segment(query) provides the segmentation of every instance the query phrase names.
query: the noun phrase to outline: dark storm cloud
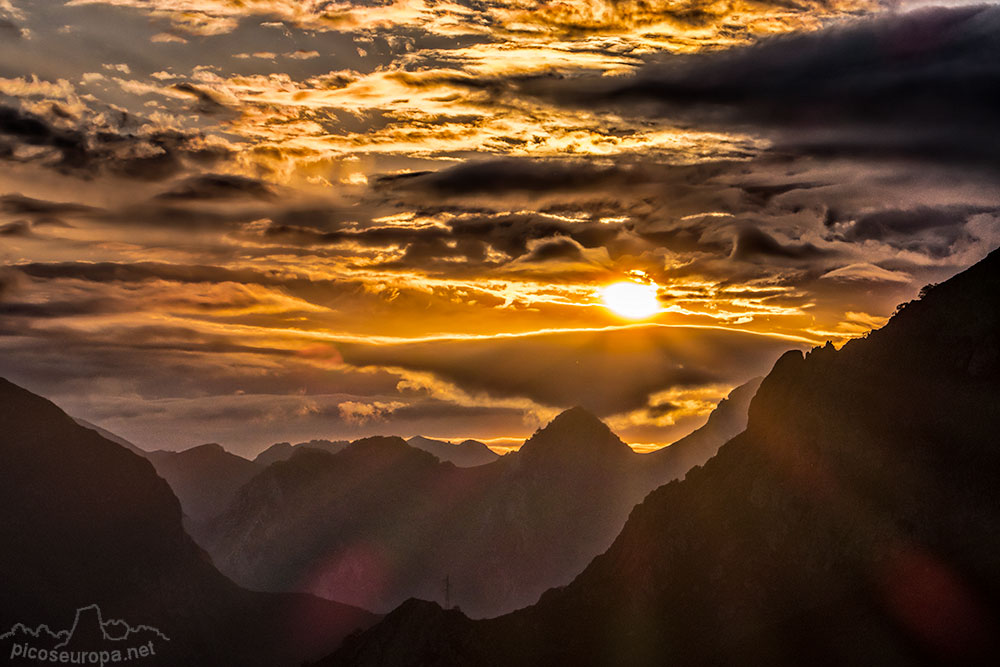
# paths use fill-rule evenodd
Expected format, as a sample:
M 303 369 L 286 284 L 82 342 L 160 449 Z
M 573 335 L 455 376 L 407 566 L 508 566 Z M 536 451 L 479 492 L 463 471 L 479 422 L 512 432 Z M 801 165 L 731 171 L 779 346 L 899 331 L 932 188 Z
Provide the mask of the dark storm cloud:
M 6 19 L 0 19 L 0 39 L 7 39 L 16 40 L 23 37 L 23 33 L 20 27 L 11 21 Z
M 502 159 L 468 163 L 432 172 L 424 172 L 380 177 L 378 186 L 402 189 L 418 190 L 439 195 L 461 195 L 487 193 L 522 192 L 549 193 L 564 190 L 577 191 L 584 188 L 632 184 L 649 180 L 649 176 L 639 168 L 625 165 L 615 166 L 602 166 L 576 161 Z
M 0 236 L 17 237 L 26 237 L 32 235 L 30 222 L 25 221 L 17 221 L 5 224 L 0 224 Z
M 475 419 L 478 426 L 490 424 L 501 433 L 511 422 L 520 423 L 520 411 L 458 406 L 443 401 L 417 398 L 387 425 L 384 421 L 363 425 L 344 423 L 338 407 L 343 401 L 397 403 L 399 376 L 385 371 L 358 371 L 347 366 L 313 365 L 314 357 L 306 352 L 242 344 L 225 336 L 214 336 L 181 327 L 136 327 L 97 334 L 56 327 L 32 328 L 25 318 L 0 317 L 0 335 L 17 336 L 4 342 L 9 353 L 0 355 L 0 374 L 54 399 L 73 414 L 126 426 L 125 435 L 133 435 L 138 443 L 182 448 L 212 439 L 261 446 L 283 439 L 306 440 L 317 435 L 353 437 L 404 430 L 400 435 L 411 435 L 426 427 L 433 433 L 448 433 L 449 419 Z M 467 421 L 449 424 L 471 429 L 458 434 L 476 434 L 476 427 Z M 74 373 L 66 373 L 66 358 L 72 358 Z M 26 303 L 10 307 L 25 314 Z M 9 313 L 0 305 L 0 315 Z
M 667 402 L 660 403 L 648 407 L 647 412 L 649 416 L 655 418 L 664 416 L 679 411 L 681 407 L 673 403 Z
M 287 228 L 298 227 L 314 230 L 325 231 L 340 229 L 348 223 L 358 222 L 359 217 L 365 217 L 365 211 L 359 211 L 357 207 L 349 206 L 340 207 L 326 206 L 303 207 L 292 204 L 288 208 L 274 212 L 271 217 L 276 228 L 289 227 Z
M 607 248 L 612 258 L 639 254 L 652 248 L 667 248 L 673 252 L 730 255 L 740 222 L 750 220 L 766 229 L 771 225 L 770 217 L 797 214 L 808 206 L 822 207 L 824 181 L 804 180 L 786 160 L 762 159 L 752 162 L 720 161 L 690 165 L 655 164 L 603 166 L 578 160 L 509 159 L 451 167 L 440 172 L 393 178 L 380 189 L 397 206 L 415 207 L 426 215 L 445 214 L 454 236 L 473 235 L 513 258 L 526 256 L 532 241 L 559 238 L 568 239 L 584 248 Z M 746 256 L 770 249 L 773 255 L 822 256 L 822 251 L 791 245 L 783 252 L 772 243 L 769 248 L 746 237 Z M 814 191 L 811 203 L 790 207 L 783 204 L 784 197 Z M 547 173 L 552 190 L 530 190 L 539 172 Z M 501 213 L 517 209 L 538 211 L 532 215 Z M 436 190 L 441 182 L 448 184 L 447 190 Z
M 652 393 L 676 387 L 694 387 L 713 383 L 736 384 L 758 373 L 764 373 L 785 349 L 804 346 L 787 340 L 727 330 L 648 326 L 604 331 L 553 333 L 510 338 L 445 341 L 392 345 L 338 344 L 345 363 L 356 366 L 386 366 L 428 372 L 472 394 L 483 393 L 496 398 L 524 397 L 552 407 L 586 406 L 605 416 L 645 407 Z
M 49 216 L 70 215 L 95 212 L 100 209 L 75 203 L 43 200 L 12 193 L 0 196 L 0 212 L 17 215 L 30 215 Z
M 230 199 L 246 197 L 264 200 L 273 199 L 276 194 L 272 185 L 259 180 L 240 176 L 222 174 L 206 174 L 188 178 L 157 196 L 158 199 L 175 200 L 207 200 Z
M 509 215 L 488 218 L 480 217 L 452 221 L 450 225 L 454 235 L 460 238 L 473 238 L 481 240 L 512 257 L 520 257 L 528 252 L 528 245 L 530 241 L 562 236 L 572 239 L 585 248 L 600 247 L 612 241 L 619 234 L 619 229 L 614 226 L 588 222 L 567 222 L 554 220 L 532 215 Z
M 843 234 L 848 240 L 884 240 L 905 237 L 927 231 L 932 231 L 950 235 L 965 224 L 970 215 L 985 212 L 991 209 L 960 207 L 945 207 L 941 208 L 920 207 L 910 210 L 885 210 L 865 215 L 856 220 Z
M 272 224 L 264 232 L 265 237 L 285 243 L 305 245 L 333 245 L 351 243 L 370 248 L 397 246 L 406 249 L 405 261 L 461 257 L 481 261 L 484 256 L 484 246 L 488 245 L 512 258 L 517 258 L 529 253 L 529 242 L 556 237 L 566 237 L 586 248 L 601 247 L 613 241 L 620 231 L 617 226 L 588 222 L 564 222 L 534 214 L 509 214 L 493 216 L 476 215 L 450 220 L 441 226 L 423 227 L 381 226 L 358 229 L 339 229 L 323 232 L 301 227 Z
M 499 408 L 483 405 L 466 406 L 444 401 L 429 399 L 395 409 L 392 413 L 393 420 L 415 420 L 420 421 L 432 419 L 461 420 L 485 417 L 504 418 L 509 422 L 519 421 L 523 414 L 522 410 L 510 408 Z
M 790 182 L 792 183 L 772 184 L 745 184 L 740 186 L 745 193 L 750 204 L 758 206 L 767 206 L 774 198 L 787 193 L 799 190 L 808 190 L 814 188 L 823 186 L 823 183 L 811 182 Z
M 120 304 L 110 299 L 88 299 L 75 301 L 52 301 L 44 303 L 0 302 L 0 316 L 44 319 L 77 316 L 89 316 L 101 313 L 121 312 Z
M 821 249 L 810 243 L 791 243 L 783 244 L 763 230 L 754 226 L 743 226 L 738 232 L 733 247 L 731 258 L 744 261 L 781 259 L 802 260 L 812 259 L 830 255 L 830 251 Z
M 81 132 L 59 129 L 51 125 L 38 115 L 24 112 L 10 106 L 0 105 L 0 134 L 27 145 L 49 147 L 54 149 L 61 155 L 56 167 L 68 169 L 77 169 L 86 167 L 91 159 L 86 139 Z
M 264 231 L 264 237 L 286 243 L 309 246 L 316 245 L 333 245 L 351 242 L 366 247 L 380 247 L 418 243 L 429 243 L 451 237 L 447 229 L 436 227 L 421 227 L 383 226 L 364 229 L 335 229 L 331 231 L 321 231 L 289 225 L 271 224 Z
M 425 240 L 413 241 L 407 245 L 403 256 L 398 262 L 386 263 L 381 266 L 395 265 L 434 268 L 426 264 L 435 260 L 445 259 L 460 258 L 470 262 L 483 263 L 486 257 L 486 248 L 485 244 L 474 239 L 462 239 L 452 245 L 448 244 L 444 239 L 433 237 Z
M 784 149 L 823 155 L 898 156 L 995 164 L 1000 141 L 995 125 L 1000 109 L 1000 9 L 993 7 L 930 9 L 828 28 L 822 31 L 773 38 L 750 47 L 670 59 L 664 64 L 649 65 L 624 85 L 617 81 L 533 83 L 524 89 L 549 96 L 554 88 L 556 97 L 580 106 L 621 105 L 625 113 L 650 112 L 722 126 L 766 129 Z
M 579 245 L 568 239 L 559 239 L 546 242 L 535 247 L 525 260 L 532 262 L 541 262 L 559 260 L 579 260 L 583 259 L 583 254 Z
M 246 223 L 266 216 L 267 210 L 259 207 L 205 208 L 187 204 L 198 202 L 188 201 L 155 200 L 148 202 L 126 206 L 114 211 L 103 217 L 103 221 L 129 227 L 140 225 L 179 231 L 193 230 L 234 231 Z
M 228 111 L 228 107 L 213 93 L 209 90 L 186 82 L 182 83 L 174 84 L 171 88 L 176 91 L 189 95 L 195 100 L 195 109 L 200 113 L 207 115 L 213 115 L 222 113 Z
M 890 244 L 895 248 L 909 250 L 935 258 L 944 258 L 950 256 L 959 244 L 973 242 L 978 238 L 970 228 L 969 221 L 975 216 L 998 213 L 998 209 L 993 207 L 955 206 L 932 207 L 923 206 L 910 209 L 890 209 L 863 214 L 854 220 L 828 223 L 836 232 L 831 237 L 854 243 L 873 241 Z
M 0 151 L 0 158 L 11 160 L 39 161 L 63 172 L 89 177 L 107 173 L 139 180 L 162 180 L 175 175 L 183 169 L 186 161 L 198 164 L 211 164 L 228 155 L 225 149 L 205 145 L 200 135 L 149 126 L 142 135 L 105 125 L 91 125 L 85 120 L 78 121 L 53 104 L 46 115 L 27 111 L 6 105 L 0 105 L 0 139 L 6 138 L 10 145 L 8 152 Z M 15 149 L 19 146 L 51 148 L 51 154 L 18 158 Z
M 232 282 L 266 284 L 283 284 L 279 278 L 250 270 L 232 270 L 209 266 L 184 265 L 154 262 L 142 262 L 133 264 L 104 262 L 93 263 L 77 262 L 63 263 L 35 263 L 15 265 L 13 268 L 33 278 L 50 279 L 75 279 L 96 282 L 139 282 L 151 280 L 162 280 L 185 283 L 218 282 Z
M 8 275 L 12 280 L 20 276 L 38 280 L 52 281 L 69 280 L 84 281 L 98 285 L 133 284 L 161 281 L 183 285 L 206 284 L 229 284 L 233 286 L 256 285 L 290 295 L 308 302 L 326 307 L 334 307 L 345 300 L 363 298 L 366 294 L 363 283 L 348 280 L 314 279 L 304 275 L 290 272 L 272 272 L 249 269 L 231 269 L 202 265 L 187 265 L 156 262 L 119 263 L 107 262 L 65 262 L 45 263 L 37 262 L 9 266 Z M 260 295 L 235 293 L 229 296 L 221 295 L 208 302 L 187 298 L 182 289 L 167 301 L 159 302 L 158 307 L 185 306 L 199 308 L 216 308 L 226 306 L 227 302 L 218 300 L 229 298 L 228 305 L 253 305 Z M 130 298 L 128 294 L 118 294 L 119 302 L 103 297 L 93 302 L 109 311 L 140 311 L 152 306 L 141 299 Z
M 320 303 L 330 303 L 343 296 L 363 293 L 363 286 L 359 283 L 344 280 L 312 279 L 302 275 L 284 272 L 278 273 L 248 269 L 230 269 L 201 265 L 186 265 L 155 262 L 121 263 L 103 262 L 66 262 L 62 263 L 35 263 L 12 265 L 11 270 L 35 279 L 50 280 L 70 279 L 99 283 L 140 283 L 150 281 L 163 281 L 185 284 L 218 283 L 248 284 L 280 289 L 305 299 Z
M 295 392 L 328 393 L 347 375 L 351 378 L 349 389 L 359 393 L 384 393 L 393 391 L 400 378 L 384 372 L 358 373 L 348 367 L 314 366 L 302 351 L 248 344 L 227 336 L 207 333 L 179 326 L 133 326 L 105 336 L 59 327 L 35 328 L 29 324 L 7 333 L 24 336 L 17 346 L 17 358 L 5 358 L 0 366 L 27 372 L 37 367 L 39 376 L 52 383 L 75 382 L 74 378 L 117 378 L 141 385 L 148 396 L 168 396 L 176 393 L 198 395 L 204 392 L 231 393 L 239 389 L 262 394 Z M 71 354 L 80 371 L 68 376 L 60 365 L 66 354 Z M 161 375 L 148 373 L 149 366 L 156 366 Z M 259 373 L 262 367 L 270 371 L 266 376 Z

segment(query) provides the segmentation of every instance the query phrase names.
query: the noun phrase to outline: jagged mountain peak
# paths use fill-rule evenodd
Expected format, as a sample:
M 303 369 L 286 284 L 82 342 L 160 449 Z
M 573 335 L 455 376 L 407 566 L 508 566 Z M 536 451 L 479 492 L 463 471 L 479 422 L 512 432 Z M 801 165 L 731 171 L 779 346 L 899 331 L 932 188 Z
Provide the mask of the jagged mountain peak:
M 584 462 L 600 462 L 609 457 L 619 458 L 633 453 L 630 447 L 615 435 L 608 426 L 592 413 L 583 407 L 576 406 L 561 413 L 546 426 L 535 433 L 519 450 L 519 458 L 530 461 L 569 459 Z

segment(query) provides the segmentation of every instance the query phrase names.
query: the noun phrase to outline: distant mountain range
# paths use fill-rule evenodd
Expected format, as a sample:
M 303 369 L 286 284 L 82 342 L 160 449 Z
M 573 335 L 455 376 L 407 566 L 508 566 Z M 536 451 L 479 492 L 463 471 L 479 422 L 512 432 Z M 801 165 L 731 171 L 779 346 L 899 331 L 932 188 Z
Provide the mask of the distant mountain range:
M 0 378 L 0 507 L 4 518 L 0 523 L 0 601 L 0 630 L 17 627 L 68 627 L 77 609 L 96 604 L 110 616 L 154 627 L 170 638 L 151 665 L 296 665 L 332 650 L 345 635 L 376 620 L 369 612 L 306 595 L 256 593 L 242 589 L 220 574 L 183 529 L 181 507 L 167 483 L 157 475 L 149 461 L 77 423 L 50 402 Z
M 440 461 L 453 463 L 459 467 L 472 467 L 492 462 L 498 459 L 499 455 L 492 451 L 488 446 L 481 442 L 469 439 L 456 444 L 450 442 L 427 438 L 422 436 L 416 436 L 406 440 L 409 445 L 428 452 L 436 456 Z
M 738 388 L 722 401 L 703 427 L 670 446 L 649 454 L 636 454 L 596 418 L 579 408 L 566 412 L 526 442 L 521 451 L 501 458 L 480 441 L 468 440 L 458 444 L 422 437 L 369 439 L 356 442 L 317 440 L 296 444 L 276 443 L 250 461 L 210 443 L 179 452 L 144 452 L 127 441 L 86 422 L 81 423 L 147 458 L 180 499 L 187 527 L 229 577 L 254 590 L 307 592 L 370 609 L 388 611 L 413 595 L 456 604 L 475 616 L 496 615 L 534 602 L 545 589 L 566 583 L 617 536 L 631 508 L 656 486 L 682 475 L 714 454 L 720 445 L 745 427 L 748 404 L 761 380 L 757 378 Z
M 480 443 L 468 442 L 458 445 L 422 438 L 370 438 L 353 443 L 334 455 L 307 447 L 297 447 L 286 461 L 274 463 L 241 488 L 227 511 L 215 519 L 192 525 L 192 532 L 224 572 L 249 588 L 274 591 L 300 590 L 385 612 L 412 596 L 456 604 L 474 616 L 492 616 L 535 602 L 545 589 L 568 583 L 594 556 L 610 546 L 634 505 L 653 489 L 711 457 L 721 443 L 745 427 L 747 406 L 758 379 L 733 392 L 701 430 L 654 454 L 637 454 L 595 417 L 580 407 L 565 412 L 527 441 L 519 451 L 499 458 Z M 447 453 L 466 464 L 488 459 L 492 462 L 464 468 L 420 449 Z
M 373 628 L 350 640 L 322 665 L 383 666 L 456 665 L 1000 665 L 1000 438 L 1000 250 L 996 253 L 902 308 L 885 327 L 836 351 L 830 344 L 806 354 L 789 352 L 778 361 L 753 398 L 747 429 L 724 445 L 711 461 L 651 493 L 632 513 L 613 545 L 567 586 L 548 591 L 537 604 L 498 618 L 478 622 L 431 602 L 408 601 Z

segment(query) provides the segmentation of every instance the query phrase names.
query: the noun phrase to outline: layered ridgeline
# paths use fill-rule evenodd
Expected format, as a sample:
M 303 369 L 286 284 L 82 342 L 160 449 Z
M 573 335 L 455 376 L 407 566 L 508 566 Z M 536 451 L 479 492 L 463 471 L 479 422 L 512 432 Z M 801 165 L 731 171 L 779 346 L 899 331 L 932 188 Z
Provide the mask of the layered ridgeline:
M 166 480 L 180 501 L 185 516 L 195 520 L 203 520 L 215 515 L 228 505 L 238 490 L 263 468 L 254 462 L 228 452 L 220 445 L 212 443 L 198 446 L 179 452 L 160 450 L 145 453 L 145 457 L 151 462 L 159 475 Z
M 836 350 L 829 346 L 781 357 L 751 403 L 749 426 L 703 467 L 655 491 L 634 511 L 614 544 L 567 587 L 547 592 L 537 605 L 497 619 L 477 622 L 431 603 L 408 602 L 330 658 L 326 665 L 651 665 L 674 664 L 805 665 L 998 664 L 1000 596 L 1000 446 L 1000 251 L 904 307 L 884 328 Z
M 255 475 L 273 462 L 287 460 L 296 449 L 307 448 L 321 449 L 332 452 L 340 451 L 350 443 L 343 441 L 314 440 L 293 445 L 285 442 L 275 444 L 263 451 L 252 461 L 231 453 L 215 442 L 178 451 L 164 450 L 148 451 L 121 437 L 81 418 L 73 418 L 76 423 L 150 461 L 159 475 L 168 483 L 180 502 L 185 518 L 194 521 L 203 521 L 221 513 L 229 504 L 237 491 Z
M 52 403 L 0 378 L 0 506 L 3 516 L 0 527 L 0 648 L 8 657 L 18 647 L 49 639 L 52 646 L 66 641 L 65 649 L 109 650 L 131 644 L 107 638 L 121 635 L 128 626 L 143 627 L 132 639 L 154 641 L 155 656 L 143 658 L 143 664 L 178 665 L 297 665 L 333 650 L 346 634 L 375 621 L 368 612 L 306 595 L 253 593 L 238 587 L 216 570 L 205 553 L 184 532 L 180 504 L 165 481 L 158 476 L 149 461 L 75 422 Z M 67 638 L 32 634 L 41 625 L 68 633 Z
M 312 449 L 335 453 L 343 450 L 349 443 L 345 441 L 313 440 L 293 445 L 285 442 L 275 444 L 263 451 L 252 461 L 227 451 L 220 444 L 210 443 L 179 451 L 159 450 L 147 451 L 116 435 L 82 419 L 74 419 L 77 423 L 149 460 L 159 475 L 168 483 L 180 502 L 185 517 L 192 522 L 204 521 L 219 514 L 227 508 L 238 490 L 254 476 L 274 462 L 286 460 L 297 450 Z
M 428 438 L 421 436 L 416 436 L 406 440 L 409 445 L 428 452 L 434 455 L 442 461 L 454 463 L 457 467 L 472 467 L 496 461 L 500 457 L 483 443 L 478 441 L 469 439 L 456 444 L 446 441 Z
M 159 475 L 165 479 L 179 499 L 185 516 L 192 521 L 201 522 L 218 515 L 229 506 L 239 489 L 258 473 L 274 463 L 288 460 L 295 453 L 304 450 L 316 450 L 332 454 L 341 452 L 349 446 L 349 441 L 313 440 L 296 444 L 284 442 L 274 444 L 257 455 L 252 461 L 228 452 L 218 444 L 206 444 L 179 451 L 156 450 L 147 452 L 119 437 L 92 424 L 78 419 L 78 423 L 150 460 Z M 499 459 L 485 444 L 470 440 L 457 444 L 417 436 L 407 441 L 410 446 L 430 452 L 442 461 L 451 461 L 460 466 L 476 466 Z
M 473 616 L 494 616 L 532 603 L 549 587 L 566 584 L 614 540 L 632 508 L 652 489 L 710 458 L 724 441 L 745 427 L 747 405 L 758 380 L 732 393 L 702 429 L 656 454 L 636 454 L 592 414 L 578 407 L 563 413 L 515 452 L 486 464 L 463 468 L 415 448 L 428 443 L 391 438 L 369 438 L 353 443 L 336 455 L 303 448 L 263 471 L 241 489 L 227 512 L 191 528 L 222 571 L 250 589 L 278 591 L 305 591 L 375 610 L 388 611 L 412 596 L 457 605 Z M 459 446 L 437 442 L 436 448 Z
M 277 462 L 288 460 L 294 453 L 303 449 L 311 449 L 325 451 L 329 453 L 338 453 L 349 445 L 349 441 L 333 441 L 322 439 L 324 440 L 313 440 L 293 445 L 287 442 L 276 443 L 258 454 L 253 461 L 262 468 Z
M 451 462 L 460 467 L 471 467 L 491 462 L 500 457 L 483 443 L 473 440 L 466 440 L 458 444 L 419 436 L 414 436 L 406 441 L 410 446 L 429 452 L 442 461 Z M 312 440 L 295 445 L 285 442 L 275 444 L 257 455 L 254 462 L 265 467 L 275 462 L 287 460 L 299 449 L 316 449 L 332 453 L 343 451 L 350 443 L 346 441 Z

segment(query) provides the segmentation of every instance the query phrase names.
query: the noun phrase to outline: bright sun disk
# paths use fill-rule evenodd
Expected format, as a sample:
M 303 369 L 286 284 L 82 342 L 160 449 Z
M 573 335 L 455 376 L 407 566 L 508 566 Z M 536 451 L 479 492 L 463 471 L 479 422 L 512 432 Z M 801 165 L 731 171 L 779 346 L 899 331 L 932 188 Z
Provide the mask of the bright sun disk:
M 604 287 L 600 293 L 605 306 L 618 315 L 630 319 L 643 319 L 660 312 L 660 306 L 657 296 L 657 289 L 656 285 L 633 282 L 620 282 Z

